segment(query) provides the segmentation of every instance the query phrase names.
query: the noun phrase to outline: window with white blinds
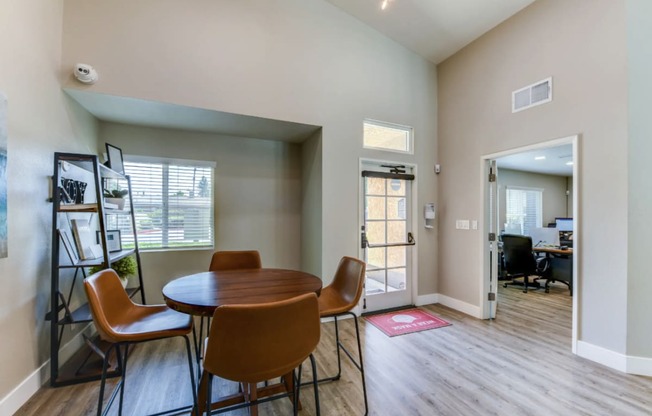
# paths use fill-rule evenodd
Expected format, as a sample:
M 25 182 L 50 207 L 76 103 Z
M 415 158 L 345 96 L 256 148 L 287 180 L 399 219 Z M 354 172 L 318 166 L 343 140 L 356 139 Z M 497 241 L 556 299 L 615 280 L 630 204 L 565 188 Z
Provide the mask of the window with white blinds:
M 177 249 L 205 247 L 213 247 L 214 237 L 214 211 L 213 206 L 214 162 L 208 162 L 133 156 L 126 155 L 124 165 L 126 174 L 130 176 L 134 209 L 139 246 L 141 250 Z M 134 242 L 129 227 L 117 225 L 124 237 L 123 242 Z
M 506 219 L 505 230 L 509 233 L 515 233 L 525 235 L 530 235 L 530 230 L 542 227 L 542 189 L 520 188 L 507 187 L 506 192 Z

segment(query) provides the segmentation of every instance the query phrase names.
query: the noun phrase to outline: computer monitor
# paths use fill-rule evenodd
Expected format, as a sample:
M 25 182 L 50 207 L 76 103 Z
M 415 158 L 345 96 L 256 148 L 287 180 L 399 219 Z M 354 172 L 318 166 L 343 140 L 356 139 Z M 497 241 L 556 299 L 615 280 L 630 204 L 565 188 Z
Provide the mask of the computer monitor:
M 558 247 L 560 244 L 560 240 L 559 231 L 555 228 L 531 228 L 530 231 L 530 236 L 532 240 L 533 247 L 537 247 L 554 246 Z
M 556 229 L 559 231 L 573 231 L 573 218 L 557 218 L 555 219 L 556 225 Z

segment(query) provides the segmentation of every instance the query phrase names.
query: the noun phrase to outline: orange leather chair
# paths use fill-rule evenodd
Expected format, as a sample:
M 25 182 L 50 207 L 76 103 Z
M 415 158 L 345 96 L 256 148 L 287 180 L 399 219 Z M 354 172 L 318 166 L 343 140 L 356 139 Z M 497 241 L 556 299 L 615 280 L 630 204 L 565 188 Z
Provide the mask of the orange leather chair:
M 121 379 L 108 402 L 105 413 L 108 411 L 119 390 L 120 395 L 119 404 L 119 414 L 122 414 L 122 407 L 127 367 L 128 349 L 131 344 L 179 336 L 185 339 L 194 405 L 197 405 L 196 391 L 191 352 L 188 335 L 192 329 L 192 317 L 170 309 L 165 305 L 145 305 L 135 304 L 130 298 L 121 284 L 115 271 L 111 269 L 105 269 L 90 276 L 83 281 L 94 323 L 101 339 L 112 344 L 104 354 L 104 358 L 98 405 L 97 416 L 102 415 L 104 392 L 108 363 L 112 348 L 115 350 L 121 375 Z
M 226 408 L 221 408 L 220 412 L 228 411 L 288 396 L 287 394 L 275 394 L 259 399 L 268 392 L 278 392 L 278 386 L 263 387 L 259 389 L 253 388 L 257 383 L 283 376 L 286 393 L 293 393 L 294 415 L 298 413 L 299 389 L 301 382 L 301 364 L 309 357 L 312 364 L 314 393 L 317 415 L 320 415 L 316 367 L 312 353 L 318 344 L 320 337 L 320 322 L 317 295 L 310 293 L 283 301 L 249 305 L 226 305 L 217 308 L 214 314 L 206 347 L 200 389 L 200 407 L 204 406 L 203 396 L 205 395 L 207 409 L 212 405 L 211 390 L 214 375 L 244 384 L 244 391 L 239 394 L 241 404 L 233 404 L 233 400 L 222 403 L 231 405 Z M 294 371 L 298 367 L 298 383 L 294 383 Z
M 321 318 L 333 317 L 335 328 L 338 371 L 336 375 L 319 380 L 319 382 L 340 380 L 341 374 L 341 357 L 340 350 L 344 351 L 361 374 L 365 411 L 364 415 L 368 415 L 368 404 L 359 329 L 357 316 L 351 311 L 358 303 L 362 294 L 366 268 L 366 263 L 351 257 L 343 257 L 339 264 L 334 278 L 331 284 L 322 289 L 319 299 L 319 310 Z M 351 315 L 355 325 L 358 353 L 358 362 L 354 359 L 353 355 L 346 349 L 339 339 L 338 318 L 345 315 Z
M 250 250 L 248 251 L 216 251 L 212 257 L 209 271 L 211 271 L 245 269 L 257 269 L 262 267 L 260 255 L 258 251 L 254 250 Z

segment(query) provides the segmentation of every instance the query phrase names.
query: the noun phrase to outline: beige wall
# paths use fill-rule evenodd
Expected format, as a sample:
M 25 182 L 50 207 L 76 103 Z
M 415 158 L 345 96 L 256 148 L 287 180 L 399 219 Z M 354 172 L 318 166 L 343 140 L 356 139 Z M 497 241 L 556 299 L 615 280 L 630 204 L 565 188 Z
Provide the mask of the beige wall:
M 321 158 L 322 150 L 322 134 L 321 129 L 302 144 L 302 187 L 301 198 L 302 202 L 301 229 L 301 269 L 319 276 L 322 269 L 322 211 L 323 207 L 322 192 L 322 162 Z
M 301 189 L 302 178 L 300 145 L 282 142 L 238 137 L 228 137 L 205 133 L 131 126 L 112 123 L 102 123 L 100 131 L 101 140 L 120 147 L 124 154 L 166 157 L 216 162 L 214 191 L 215 205 L 215 249 L 220 250 L 232 250 L 251 249 L 259 250 L 264 265 L 270 267 L 299 268 L 301 256 L 301 216 L 302 212 Z M 148 303 L 162 302 L 161 289 L 166 283 L 176 277 L 207 270 L 213 250 L 200 250 L 180 251 L 144 251 L 141 256 Z
M 323 0 L 236 1 L 224 0 L 195 0 L 192 7 L 176 0 L 107 1 L 65 0 L 63 64 L 71 67 L 79 60 L 94 65 L 101 79 L 94 86 L 82 87 L 68 78 L 65 85 L 94 92 L 125 96 L 323 126 L 321 143 L 322 201 L 321 227 L 322 275 L 328 284 L 342 255 L 359 256 L 358 161 L 363 157 L 418 164 L 420 169 L 418 203 L 435 202 L 436 190 L 433 168 L 436 158 L 436 67 Z M 413 156 L 364 151 L 361 145 L 363 118 L 372 118 L 414 127 L 417 153 Z M 428 294 L 436 291 L 436 235 L 435 231 L 419 234 L 419 294 Z
M 60 87 L 61 42 L 63 1 L 45 0 L 24 2 L 1 0 L 0 15 L 2 63 L 0 67 L 0 89 L 8 98 L 8 257 L 0 260 L 0 332 L 4 335 L 0 346 L 0 414 L 12 414 L 46 378 L 45 372 L 38 372 L 49 357 L 49 326 L 43 317 L 48 310 L 50 293 L 50 263 L 52 206 L 47 202 L 49 186 L 48 178 L 53 172 L 53 155 L 54 151 L 89 152 L 96 147 L 96 122 L 63 94 Z M 8 394 L 24 382 L 24 386 L 9 398 Z
M 627 354 L 633 356 L 652 357 L 652 332 L 650 328 L 652 289 L 652 280 L 650 276 L 650 241 L 652 234 L 652 224 L 649 219 L 652 209 L 652 194 L 650 184 L 652 176 L 652 164 L 650 160 L 652 153 L 652 118 L 650 114 L 649 99 L 652 93 L 652 56 L 649 43 L 652 38 L 652 3 L 648 0 L 627 0 L 629 95 L 629 142 L 630 150 L 628 158 L 630 176 L 628 184 L 629 190 L 628 202 L 629 212 L 628 242 L 629 252 L 627 346 Z
M 441 204 L 440 227 L 441 238 L 439 272 L 439 292 L 477 306 L 480 298 L 482 240 L 480 233 L 454 230 L 454 218 L 481 218 L 481 156 L 553 139 L 579 134 L 579 207 L 579 240 L 577 244 L 579 283 L 576 293 L 579 301 L 579 340 L 620 353 L 625 353 L 627 330 L 627 282 L 628 154 L 625 2 L 609 0 L 539 0 L 438 66 L 439 110 L 439 154 L 443 171 L 439 178 Z M 554 78 L 553 102 L 511 114 L 511 91 L 550 76 Z
M 572 217 L 572 204 L 567 212 L 567 207 L 569 198 L 566 194 L 567 186 L 567 177 L 553 175 L 539 174 L 528 172 L 498 168 L 498 190 L 499 220 L 498 224 L 499 230 L 503 229 L 505 223 L 506 209 L 506 188 L 511 186 L 518 187 L 527 187 L 541 189 L 543 193 L 542 207 L 543 213 L 542 226 L 546 227 L 548 223 L 554 222 L 556 217 Z

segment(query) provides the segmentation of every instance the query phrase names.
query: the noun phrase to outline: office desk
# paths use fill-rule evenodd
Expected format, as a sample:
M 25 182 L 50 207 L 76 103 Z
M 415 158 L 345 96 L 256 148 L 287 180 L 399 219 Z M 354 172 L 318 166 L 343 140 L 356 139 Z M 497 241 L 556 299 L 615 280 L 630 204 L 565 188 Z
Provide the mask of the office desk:
M 568 248 L 564 250 L 561 249 L 556 247 L 533 247 L 533 252 L 537 252 L 555 254 L 561 255 L 572 256 L 573 254 L 573 250 L 572 248 Z
M 179 278 L 168 283 L 162 290 L 165 301 L 170 308 L 187 314 L 211 317 L 217 307 L 229 304 L 253 304 L 278 301 L 313 292 L 319 295 L 322 287 L 322 280 L 311 274 L 299 271 L 280 269 L 261 269 L 234 270 L 205 272 Z M 259 398 L 293 390 L 291 373 L 283 377 L 282 383 L 259 388 L 257 392 Z M 212 408 L 215 409 L 243 403 L 245 399 L 242 392 L 225 398 L 213 404 Z M 205 406 L 207 382 L 207 375 L 203 372 L 199 387 L 199 410 L 192 414 L 202 414 Z
M 550 260 L 550 273 L 545 286 L 545 291 L 549 293 L 549 284 L 552 282 L 557 281 L 565 283 L 569 288 L 571 297 L 573 293 L 573 249 L 569 248 L 564 250 L 554 247 L 535 247 L 531 250 L 536 253 L 545 253 Z

